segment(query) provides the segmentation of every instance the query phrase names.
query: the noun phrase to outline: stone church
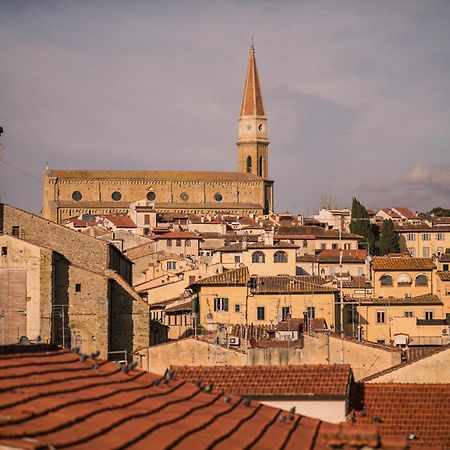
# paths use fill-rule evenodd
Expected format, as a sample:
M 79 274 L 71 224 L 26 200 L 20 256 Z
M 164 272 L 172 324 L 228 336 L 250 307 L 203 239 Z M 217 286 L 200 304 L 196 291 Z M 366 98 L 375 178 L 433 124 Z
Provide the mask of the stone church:
M 221 213 L 245 216 L 251 214 L 261 214 L 273 211 L 273 182 L 268 177 L 268 150 L 267 119 L 265 114 L 255 58 L 255 52 L 252 44 L 250 51 L 249 61 L 238 123 L 238 138 L 237 142 L 238 158 L 237 172 L 142 171 L 96 170 L 65 170 L 47 169 L 44 176 L 42 216 L 56 222 L 85 213 L 98 214 L 116 214 L 127 213 L 131 203 L 145 201 L 158 212 L 175 213 L 210 214 Z

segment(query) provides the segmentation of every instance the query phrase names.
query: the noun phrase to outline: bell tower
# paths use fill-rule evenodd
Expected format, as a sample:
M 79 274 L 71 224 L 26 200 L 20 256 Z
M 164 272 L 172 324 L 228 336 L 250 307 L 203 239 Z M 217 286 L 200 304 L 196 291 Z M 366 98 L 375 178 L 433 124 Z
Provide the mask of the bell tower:
M 238 138 L 237 142 L 238 156 L 238 172 L 249 173 L 268 179 L 268 150 L 267 119 L 265 115 L 255 57 L 255 51 L 253 45 L 251 46 L 246 78 L 238 123 Z

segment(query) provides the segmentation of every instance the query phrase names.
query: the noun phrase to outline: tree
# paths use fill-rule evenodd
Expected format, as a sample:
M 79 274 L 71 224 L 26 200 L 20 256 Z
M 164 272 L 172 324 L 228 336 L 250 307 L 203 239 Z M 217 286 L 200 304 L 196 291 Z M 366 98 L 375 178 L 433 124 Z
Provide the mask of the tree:
M 380 254 L 385 255 L 391 253 L 397 253 L 400 251 L 399 244 L 399 238 L 397 233 L 395 233 L 393 220 L 384 220 L 382 226 L 381 230 L 380 245 Z
M 370 219 L 366 209 L 356 198 L 353 198 L 351 216 L 350 231 L 355 234 L 363 236 L 358 242 L 362 244 L 366 248 L 368 242 L 368 247 L 367 249 L 369 253 L 373 254 L 374 250 L 374 235 L 370 221 Z

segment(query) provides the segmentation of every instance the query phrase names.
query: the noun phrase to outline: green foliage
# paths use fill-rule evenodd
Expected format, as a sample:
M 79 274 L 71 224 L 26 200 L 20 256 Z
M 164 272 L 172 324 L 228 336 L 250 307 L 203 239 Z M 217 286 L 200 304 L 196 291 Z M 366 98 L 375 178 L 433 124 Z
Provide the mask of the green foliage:
M 368 250 L 372 255 L 374 251 L 374 236 L 372 228 L 366 208 L 355 198 L 353 198 L 352 205 L 351 219 L 350 227 L 350 231 L 355 234 L 363 236 L 364 237 L 358 241 L 361 243 L 361 247 L 367 248 L 367 242 L 368 244 Z
M 446 209 L 441 207 L 436 207 L 431 210 L 427 212 L 420 213 L 418 217 L 425 218 L 429 218 L 433 216 L 436 217 L 450 217 L 450 209 Z
M 380 255 L 386 255 L 390 253 L 397 253 L 400 251 L 399 242 L 399 238 L 397 233 L 395 233 L 393 220 L 384 220 L 381 230 L 380 245 Z

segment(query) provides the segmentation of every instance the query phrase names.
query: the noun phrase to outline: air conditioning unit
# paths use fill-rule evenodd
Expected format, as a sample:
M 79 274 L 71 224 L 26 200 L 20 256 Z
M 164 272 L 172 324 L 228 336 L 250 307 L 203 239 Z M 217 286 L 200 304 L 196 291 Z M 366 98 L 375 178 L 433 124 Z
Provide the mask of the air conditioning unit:
M 230 336 L 228 339 L 228 344 L 231 346 L 239 346 L 240 344 L 240 338 L 236 336 Z

